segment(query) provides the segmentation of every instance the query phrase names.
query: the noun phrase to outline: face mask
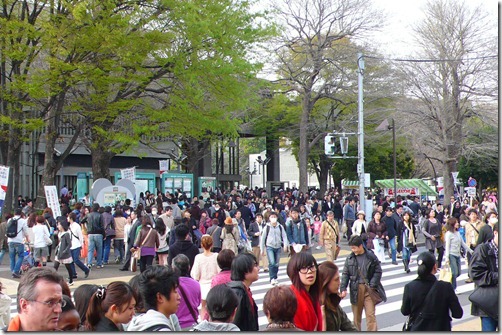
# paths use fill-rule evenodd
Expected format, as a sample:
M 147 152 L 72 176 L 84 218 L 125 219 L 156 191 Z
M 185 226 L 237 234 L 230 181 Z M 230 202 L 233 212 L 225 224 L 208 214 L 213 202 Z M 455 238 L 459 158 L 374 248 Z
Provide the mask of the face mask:
M 490 224 L 494 224 L 498 223 L 498 218 L 494 217 L 492 217 L 489 219 L 489 222 Z
M 271 224 L 272 223 L 276 223 L 277 222 L 277 218 L 273 217 L 271 218 L 270 219 Z
M 153 209 L 151 213 L 153 214 L 151 215 L 157 215 L 158 211 L 157 213 L 157 210 L 154 211 Z
M 218 211 L 219 209 L 218 205 L 217 207 L 216 205 L 215 210 Z

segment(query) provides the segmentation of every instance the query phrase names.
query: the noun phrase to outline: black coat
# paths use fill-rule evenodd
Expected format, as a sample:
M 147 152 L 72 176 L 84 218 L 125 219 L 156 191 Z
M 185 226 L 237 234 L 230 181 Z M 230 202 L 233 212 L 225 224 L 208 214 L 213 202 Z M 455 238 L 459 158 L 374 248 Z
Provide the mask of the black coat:
M 389 237 L 389 240 L 394 238 L 397 234 L 398 230 L 398 222 L 394 214 L 390 216 L 384 215 L 381 219 L 386 225 L 387 236 Z
M 240 213 L 241 211 L 241 216 L 245 223 L 246 230 L 247 229 L 248 229 L 250 225 L 252 217 L 252 213 L 250 209 L 246 206 L 241 206 L 239 209 Z
M 184 254 L 189 258 L 190 262 L 190 268 L 194 267 L 193 266 L 194 260 L 196 255 L 199 254 L 199 248 L 189 240 L 185 240 L 181 241 L 176 241 L 169 249 L 168 258 L 167 262 L 169 266 L 172 266 L 172 259 L 179 254 Z
M 259 228 L 258 223 L 254 221 L 254 222 L 251 223 L 248 230 L 247 229 L 248 238 L 250 239 L 252 248 L 253 247 L 255 247 L 259 246 L 259 244 L 260 236 L 255 236 L 255 233 L 259 232 Z
M 119 331 L 121 331 L 111 320 L 104 316 L 100 319 L 100 320 L 96 325 L 94 331 L 99 332 Z
M 234 291 L 239 299 L 239 303 L 235 317 L 233 323 L 242 331 L 259 331 L 258 318 L 258 308 L 254 300 L 251 302 L 247 293 L 247 289 L 243 283 L 239 281 L 232 281 L 226 284 Z
M 358 263 L 355 254 L 352 252 L 346 259 L 342 273 L 342 278 L 340 288 L 340 292 L 346 291 L 350 281 L 350 301 L 352 305 L 357 305 L 359 280 L 360 276 L 358 269 Z M 381 283 L 382 271 L 380 264 L 380 262 L 376 256 L 372 251 L 365 248 L 365 253 L 366 259 L 364 266 L 361 270 L 362 274 L 366 277 L 366 280 L 371 288 L 377 289 L 384 302 L 386 299 L 385 291 Z
M 400 252 L 403 250 L 403 242 L 404 242 L 405 247 L 408 241 L 403 241 L 403 232 L 407 229 L 404 223 L 404 222 L 401 221 L 398 227 L 397 240 L 397 251 Z M 412 229 L 414 237 L 415 237 L 415 242 L 416 242 L 418 238 L 416 229 L 415 225 L 411 222 L 410 221 L 410 225 Z M 411 253 L 416 252 L 417 250 L 417 246 L 415 245 L 414 247 L 410 248 Z
M 469 272 L 470 276 L 473 280 L 476 286 L 498 286 L 498 280 L 499 274 L 496 261 L 495 249 L 491 241 L 478 245 L 475 249 L 470 261 Z M 471 314 L 475 316 L 489 316 L 476 306 L 473 303 L 471 309 Z
M 424 317 L 421 322 L 416 322 L 411 331 L 451 331 L 451 323 L 450 310 L 453 318 L 460 319 L 463 315 L 463 310 L 455 293 L 451 284 L 447 282 L 439 281 L 431 274 L 423 279 L 418 278 L 405 285 L 401 309 L 401 313 L 406 316 L 411 314 L 415 317 L 422 312 Z M 437 283 L 432 293 L 431 291 L 432 298 L 428 302 L 424 302 L 425 298 L 436 281 Z

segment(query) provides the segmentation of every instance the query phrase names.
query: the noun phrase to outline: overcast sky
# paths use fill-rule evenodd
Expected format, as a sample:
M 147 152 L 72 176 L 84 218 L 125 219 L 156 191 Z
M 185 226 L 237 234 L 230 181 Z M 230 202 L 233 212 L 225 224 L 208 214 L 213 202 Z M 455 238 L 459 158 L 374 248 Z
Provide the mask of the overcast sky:
M 380 44 L 379 51 L 390 56 L 403 56 L 410 55 L 410 42 L 412 39 L 412 25 L 420 22 L 424 17 L 424 12 L 423 8 L 428 0 L 373 0 L 376 7 L 380 8 L 386 12 L 388 16 L 388 25 L 382 31 L 375 34 L 374 37 Z M 490 15 L 493 15 L 493 20 L 498 20 L 498 0 L 466 0 L 466 4 L 474 6 L 481 4 Z

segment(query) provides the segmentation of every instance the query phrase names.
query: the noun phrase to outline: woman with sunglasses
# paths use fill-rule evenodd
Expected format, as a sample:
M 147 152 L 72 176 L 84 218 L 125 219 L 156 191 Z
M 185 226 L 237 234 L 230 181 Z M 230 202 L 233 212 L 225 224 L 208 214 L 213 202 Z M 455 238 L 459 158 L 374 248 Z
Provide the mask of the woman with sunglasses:
M 291 256 L 287 266 L 287 273 L 292 283 L 291 288 L 295 294 L 298 304 L 294 319 L 294 324 L 300 329 L 307 331 L 322 331 L 323 326 L 322 321 L 322 315 L 319 300 L 320 285 L 317 276 L 318 265 L 315 259 L 310 253 L 304 252 L 300 252 Z

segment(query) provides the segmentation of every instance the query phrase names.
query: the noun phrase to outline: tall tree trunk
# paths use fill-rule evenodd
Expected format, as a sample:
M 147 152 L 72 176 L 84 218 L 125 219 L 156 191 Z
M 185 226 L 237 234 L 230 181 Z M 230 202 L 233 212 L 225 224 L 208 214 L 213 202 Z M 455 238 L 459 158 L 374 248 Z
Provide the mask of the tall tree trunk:
M 300 125 L 300 137 L 298 157 L 299 163 L 299 191 L 304 193 L 308 193 L 308 173 L 307 168 L 309 151 L 308 134 L 308 123 L 310 110 L 310 92 L 306 92 L 303 101 L 301 118 Z
M 15 173 L 19 170 L 20 154 L 20 150 L 22 143 L 20 139 L 20 134 L 19 130 L 12 126 L 9 133 L 9 145 L 7 155 L 7 159 L 6 166 L 10 167 L 9 172 L 9 178 L 6 195 L 4 202 L 4 206 L 2 212 L 2 216 L 5 217 L 5 215 L 13 211 L 17 207 L 14 204 L 18 190 L 19 181 L 18 174 Z
M 104 145 L 98 145 L 91 150 L 92 167 L 93 177 L 95 181 L 100 178 L 104 178 L 110 180 L 111 180 L 110 169 L 111 160 L 115 155 L 115 154 L 106 149 Z

